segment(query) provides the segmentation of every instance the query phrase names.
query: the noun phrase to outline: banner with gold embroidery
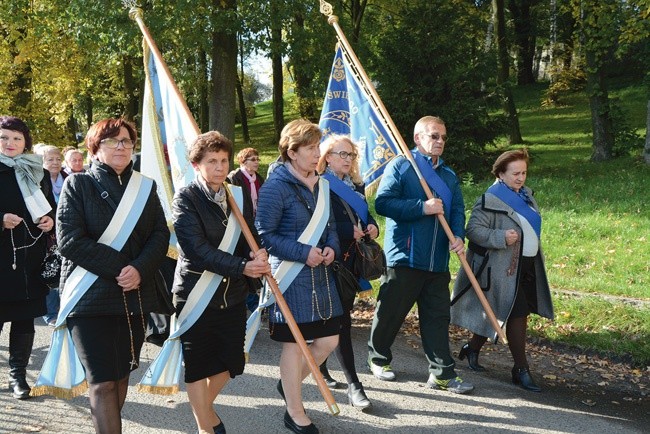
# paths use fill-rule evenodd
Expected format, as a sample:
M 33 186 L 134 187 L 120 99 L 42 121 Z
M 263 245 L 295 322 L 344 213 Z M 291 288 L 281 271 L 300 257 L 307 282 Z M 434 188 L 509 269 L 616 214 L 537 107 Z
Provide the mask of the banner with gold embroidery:
M 359 78 L 353 72 L 340 46 L 335 55 L 330 78 L 321 113 L 319 125 L 323 132 L 324 138 L 333 133 L 349 135 L 359 148 L 361 175 L 366 185 L 366 192 L 373 191 L 376 187 L 386 165 L 397 153 L 397 145 L 378 115 L 359 82 Z

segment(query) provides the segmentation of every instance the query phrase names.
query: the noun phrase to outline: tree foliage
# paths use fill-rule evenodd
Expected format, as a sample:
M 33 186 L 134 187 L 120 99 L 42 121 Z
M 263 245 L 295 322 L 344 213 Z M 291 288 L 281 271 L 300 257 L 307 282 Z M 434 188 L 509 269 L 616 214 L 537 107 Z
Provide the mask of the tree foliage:
M 484 12 L 470 3 L 460 0 L 449 1 L 433 0 L 404 8 L 399 18 L 395 17 L 382 28 L 382 38 L 377 41 L 377 53 L 373 61 L 374 78 L 378 84 L 378 91 L 407 142 L 412 142 L 411 133 L 416 120 L 425 115 L 437 115 L 446 121 L 450 141 L 445 153 L 446 158 L 454 162 L 455 167 L 469 169 L 486 146 L 505 130 L 502 117 L 488 115 L 490 98 L 488 89 L 482 88 L 482 83 L 490 83 L 495 70 L 494 58 L 486 55 L 481 45 L 486 28 Z

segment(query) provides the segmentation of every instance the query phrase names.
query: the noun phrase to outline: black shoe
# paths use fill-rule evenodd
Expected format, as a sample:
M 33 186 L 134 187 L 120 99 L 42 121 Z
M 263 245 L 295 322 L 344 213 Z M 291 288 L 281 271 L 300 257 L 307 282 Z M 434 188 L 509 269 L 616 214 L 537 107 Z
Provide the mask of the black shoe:
M 213 427 L 214 434 L 226 434 L 225 426 L 224 425 L 223 421 L 221 421 L 218 425 Z
M 11 376 L 9 384 L 10 388 L 13 392 L 13 397 L 22 400 L 29 399 L 31 390 L 30 386 L 27 384 L 25 376 Z
M 334 379 L 331 377 L 329 373 L 324 373 L 323 376 L 325 383 L 329 389 L 333 390 L 338 388 L 339 383 Z
M 463 360 L 466 356 L 468 360 L 468 365 L 471 370 L 478 372 L 483 372 L 487 370 L 478 363 L 478 359 L 479 351 L 472 350 L 467 342 L 461 349 L 458 356 L 459 360 Z
M 316 426 L 312 423 L 306 426 L 297 425 L 286 410 L 285 412 L 284 419 L 284 423 L 285 427 L 297 434 L 319 434 L 319 431 Z
M 526 390 L 533 392 L 541 392 L 541 388 L 535 383 L 531 375 L 528 367 L 521 368 L 513 367 L 512 372 L 512 382 Z
M 370 408 L 372 404 L 367 397 L 363 388 L 362 383 L 356 382 L 349 385 L 347 393 L 350 405 L 354 407 L 362 410 Z

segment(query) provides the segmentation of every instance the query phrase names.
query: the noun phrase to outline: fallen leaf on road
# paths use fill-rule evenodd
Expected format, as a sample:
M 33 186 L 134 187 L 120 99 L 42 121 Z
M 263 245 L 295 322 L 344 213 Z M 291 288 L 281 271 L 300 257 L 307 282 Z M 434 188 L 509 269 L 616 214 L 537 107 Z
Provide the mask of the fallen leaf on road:
M 596 402 L 592 400 L 588 399 L 586 400 L 580 401 L 584 404 L 591 407 L 596 405 Z
M 43 426 L 27 425 L 29 426 L 25 426 L 24 428 L 26 432 L 40 432 L 43 428 Z
M 543 378 L 549 380 L 556 380 L 557 378 L 557 376 L 556 375 L 548 374 L 546 375 L 544 375 Z

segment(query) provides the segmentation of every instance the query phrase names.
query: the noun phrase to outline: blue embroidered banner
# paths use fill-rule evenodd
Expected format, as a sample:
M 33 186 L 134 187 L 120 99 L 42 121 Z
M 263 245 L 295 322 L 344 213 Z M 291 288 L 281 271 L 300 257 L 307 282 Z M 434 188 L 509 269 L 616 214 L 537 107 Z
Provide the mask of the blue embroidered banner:
M 395 140 L 390 134 L 372 105 L 362 87 L 343 54 L 342 48 L 339 48 L 335 55 L 330 78 L 321 113 L 319 125 L 323 132 L 324 138 L 333 133 L 349 135 L 359 148 L 360 160 L 360 172 L 367 189 L 372 189 L 373 184 L 378 182 L 388 162 L 396 156 L 398 147 Z

